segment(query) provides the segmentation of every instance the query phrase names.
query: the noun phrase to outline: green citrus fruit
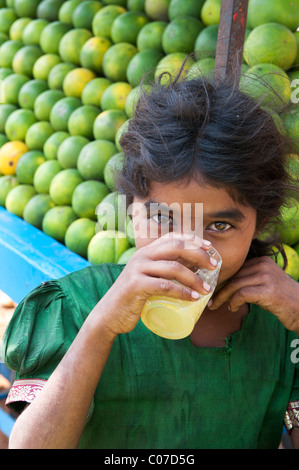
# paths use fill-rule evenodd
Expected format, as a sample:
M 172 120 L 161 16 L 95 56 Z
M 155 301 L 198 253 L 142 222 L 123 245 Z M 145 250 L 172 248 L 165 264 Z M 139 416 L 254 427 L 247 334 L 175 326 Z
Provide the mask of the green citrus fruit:
M 25 28 L 32 20 L 33 19 L 28 17 L 24 17 L 22 18 L 18 18 L 11 26 L 9 32 L 9 36 L 11 40 L 23 41 L 22 40 L 22 34 Z
M 100 108 L 101 104 L 101 101 L 103 93 L 108 86 L 112 84 L 112 82 L 106 78 L 101 77 L 97 77 L 86 84 L 83 90 L 81 97 L 82 103 L 85 105 L 94 105 Z
M 293 247 L 298 255 L 299 257 L 299 241 L 298 243 L 293 246 Z
M 94 36 L 100 37 L 104 37 L 110 39 L 111 39 L 111 28 L 114 21 L 119 15 L 126 12 L 125 8 L 118 5 L 106 5 L 99 10 L 95 15 L 92 22 L 92 29 Z
M 114 144 L 116 134 L 119 128 L 127 119 L 127 117 L 124 111 L 115 109 L 111 109 L 102 112 L 97 116 L 94 122 L 93 127 L 93 135 L 95 139 L 104 139 L 112 141 Z
M 65 0 L 42 0 L 39 4 L 36 11 L 36 15 L 38 18 L 42 18 L 47 20 L 49 21 L 53 21 L 58 20 L 58 13 L 59 9 Z
M 23 47 L 23 43 L 21 41 L 17 40 L 9 40 L 5 42 L 0 46 L 0 66 L 3 67 L 7 68 L 11 68 L 12 66 L 13 59 L 16 53 Z
M 76 215 L 71 207 L 72 206 L 57 206 L 48 210 L 45 215 L 42 222 L 42 230 L 49 236 L 53 238 L 62 243 L 64 243 L 65 235 L 67 230 L 71 223 L 77 219 Z
M 33 72 L 32 70 L 33 76 L 37 79 L 46 80 L 47 82 L 49 75 L 50 71 L 58 64 L 61 63 L 61 59 L 59 55 L 55 54 L 45 54 L 38 58 L 33 67 Z
M 70 224 L 66 232 L 65 237 L 65 243 L 66 247 L 83 258 L 87 258 L 87 251 L 90 241 L 95 234 L 96 222 L 91 220 L 88 218 L 79 218 Z
M 59 53 L 59 45 L 60 41 L 66 32 L 70 31 L 71 26 L 60 21 L 55 21 L 48 24 L 43 30 L 40 37 L 40 46 L 44 53 L 48 53 L 57 54 Z
M 178 17 L 185 16 L 189 16 L 200 19 L 201 17 L 201 10 L 205 0 L 184 0 L 183 2 L 180 0 L 171 0 L 168 11 L 169 19 L 171 21 Z
M 68 62 L 72 63 L 76 65 L 80 65 L 80 53 L 83 46 L 86 41 L 92 37 L 92 33 L 88 30 L 83 28 L 79 28 L 77 29 L 73 29 L 69 31 L 64 35 L 60 41 L 59 46 L 59 54 L 64 62 Z
M 70 115 L 68 123 L 68 130 L 71 136 L 80 135 L 85 137 L 89 139 L 93 139 L 93 128 L 94 122 L 96 118 L 100 113 L 100 109 L 92 105 L 83 105 L 74 110 L 72 114 Z
M 166 21 L 153 21 L 148 23 L 142 28 L 138 34 L 136 41 L 137 47 L 140 52 L 146 49 L 154 49 L 158 50 L 163 51 L 162 40 L 163 34 L 168 24 Z
M 155 75 L 155 80 L 160 79 L 161 74 L 166 73 L 161 79 L 161 84 L 166 84 L 170 81 L 174 80 L 178 74 L 184 63 L 184 68 L 180 76 L 180 81 L 186 78 L 188 71 L 195 61 L 185 53 L 181 52 L 176 52 L 167 55 L 160 60 L 156 68 Z
M 295 104 L 293 106 L 289 108 L 286 112 L 281 114 L 282 119 L 284 128 L 287 135 L 292 139 L 298 143 L 299 143 L 299 111 L 298 106 L 299 105 Z
M 123 134 L 126 132 L 129 125 L 130 118 L 125 123 L 123 123 L 121 127 L 118 129 L 115 140 L 115 144 L 118 151 L 118 152 L 122 152 L 122 149 L 120 144 L 120 140 Z
M 8 211 L 22 218 L 25 207 L 28 202 L 36 193 L 36 192 L 33 186 L 28 184 L 21 184 L 11 189 L 6 198 L 5 206 Z
M 127 68 L 127 79 L 131 86 L 135 87 L 139 85 L 141 80 L 146 84 L 154 79 L 155 71 L 157 65 L 164 55 L 161 51 L 153 49 L 147 49 L 137 53 L 131 60 Z
M 141 94 L 141 90 L 144 93 L 149 93 L 151 89 L 151 85 L 145 84 L 146 85 L 141 85 L 134 88 L 131 91 L 127 97 L 125 105 L 125 112 L 129 119 L 130 118 L 134 115 L 137 104 Z
M 128 95 L 132 89 L 132 86 L 126 82 L 116 82 L 107 87 L 104 91 L 102 95 L 101 102 L 101 106 L 102 110 L 114 109 L 118 109 L 123 110 L 125 109 L 126 100 Z
M 199 34 L 204 28 L 203 23 L 198 19 L 190 17 L 178 17 L 169 23 L 165 30 L 163 34 L 162 41 L 162 46 L 165 54 L 169 54 L 177 52 L 183 52 L 188 53 L 193 52 L 194 48 L 194 44 Z
M 33 79 L 25 83 L 20 90 L 18 97 L 18 101 L 21 108 L 34 109 L 34 104 L 37 97 L 42 93 L 48 89 L 47 82 L 42 80 Z
M 86 68 L 80 67 L 81 68 L 76 68 L 70 71 L 65 77 L 63 83 L 63 90 L 66 96 L 72 96 L 77 98 L 81 98 L 82 92 L 87 83 L 89 83 L 93 79 L 97 77 L 94 72 Z
M 49 192 L 51 182 L 55 175 L 60 172 L 62 168 L 60 164 L 57 160 L 49 160 L 39 165 L 34 174 L 33 180 L 33 184 L 36 191 L 41 194 L 48 194 Z
M 16 14 L 12 8 L 1 8 L 0 11 L 0 32 L 2 32 L 8 34 L 10 29 L 12 25 L 17 19 L 17 18 Z
M 109 192 L 108 188 L 103 182 L 99 181 L 92 180 L 88 180 L 81 183 L 76 187 L 73 193 L 72 200 L 72 207 L 76 214 L 80 217 L 85 217 L 89 218 L 93 220 L 97 220 L 96 211 L 97 207 Z
M 21 156 L 28 151 L 28 149 L 24 142 L 18 141 L 11 141 L 13 142 L 8 142 L 3 145 L 0 150 L 0 171 L 2 175 L 14 175 L 15 173 L 17 163 Z
M 299 204 L 294 201 L 293 205 L 289 207 L 283 207 L 281 211 L 281 218 L 282 224 L 276 226 L 276 232 L 279 233 L 282 240 L 285 244 L 289 245 L 293 245 L 299 242 Z
M 111 30 L 111 37 L 114 43 L 130 43 L 136 45 L 137 36 L 142 27 L 150 21 L 148 17 L 145 13 L 141 12 L 132 11 L 128 11 L 116 17 L 112 25 Z
M 111 157 L 117 152 L 116 146 L 111 142 L 107 140 L 96 140 L 91 142 L 84 146 L 79 155 L 77 163 L 77 167 L 82 177 L 86 180 L 92 179 L 99 180 L 103 180 L 104 169 L 106 164 Z
M 206 25 L 217 24 L 219 23 L 220 15 L 221 4 L 221 0 L 206 0 L 202 7 L 201 14 L 201 18 L 204 24 Z
M 145 0 L 128 0 L 127 3 L 127 9 L 130 11 L 135 11 L 144 12 Z
M 112 45 L 107 51 L 104 56 L 102 66 L 104 75 L 109 79 L 115 82 L 122 81 L 126 81 L 127 78 L 126 73 L 127 68 L 131 60 L 138 51 L 136 47 L 132 44 L 125 42 L 119 42 L 119 43 Z
M 3 133 L 0 133 L 0 149 L 5 143 L 9 142 L 9 140 L 7 136 Z M 1 172 L 0 175 L 1 177 Z
M 126 208 L 125 199 L 121 196 L 116 192 L 111 192 L 107 195 L 103 199 L 96 209 L 96 214 L 98 222 L 97 226 L 97 230 L 117 230 L 125 231 L 126 227 Z
M 13 74 L 14 73 L 12 69 L 10 68 L 4 67 L 0 67 L 0 80 L 4 80 L 4 78 L 5 78 L 9 75 Z
M 194 79 L 198 77 L 201 77 L 212 78 L 214 74 L 215 62 L 215 58 L 211 57 L 206 57 L 204 58 L 199 60 L 192 64 L 188 71 L 187 75 L 187 79 Z
M 0 177 L 0 205 L 4 207 L 5 207 L 5 204 L 6 198 L 11 189 L 17 186 L 18 182 L 16 177 L 12 175 L 5 175 Z
M 43 151 L 44 151 L 45 158 L 48 160 L 52 160 L 57 158 L 57 155 L 58 149 L 62 142 L 68 137 L 69 137 L 69 133 L 64 131 L 56 131 L 48 138 L 44 145 Z
M 58 15 L 59 21 L 69 25 L 73 25 L 72 21 L 72 17 L 73 13 L 76 8 L 82 1 L 83 0 L 71 0 L 64 2 L 61 6 L 58 12 Z
M 95 234 L 91 240 L 88 246 L 87 258 L 89 262 L 95 265 L 105 263 L 116 263 L 119 258 L 126 250 L 130 248 L 129 243 L 125 236 L 125 234 L 117 231 L 102 231 Z
M 37 194 L 31 198 L 27 203 L 24 209 L 23 216 L 24 220 L 28 223 L 36 227 L 41 230 L 42 228 L 42 222 L 45 215 L 51 208 L 55 206 L 55 205 L 48 194 Z
M 17 110 L 17 106 L 10 104 L 0 104 L 0 132 L 3 133 L 5 128 L 5 124 L 7 119 L 11 113 Z
M 36 16 L 36 12 L 38 5 L 39 4 L 41 0 L 29 0 L 31 1 L 25 0 L 14 0 L 14 9 L 16 13 L 19 17 L 26 17 L 35 18 Z
M 39 46 L 33 45 L 27 45 L 18 50 L 13 59 L 12 63 L 12 67 L 15 73 L 21 74 L 25 75 L 29 77 L 33 77 L 33 69 L 36 62 L 41 56 L 42 52 Z M 34 78 L 44 78 L 35 76 Z
M 66 169 L 67 168 L 77 168 L 77 162 L 79 154 L 82 149 L 89 141 L 87 138 L 81 135 L 77 135 L 75 136 L 70 136 L 63 140 L 59 147 L 57 151 L 57 159 L 60 164 L 62 168 Z
M 47 140 L 54 132 L 53 128 L 48 121 L 42 121 L 32 124 L 26 133 L 25 142 L 29 149 L 36 150 L 43 150 L 44 145 Z
M 124 159 L 124 155 L 121 151 L 110 158 L 105 166 L 104 171 L 104 180 L 108 188 L 112 191 L 116 190 L 116 185 L 115 183 L 118 177 L 119 172 L 122 170 Z
M 55 204 L 60 205 L 71 205 L 72 195 L 75 189 L 83 180 L 78 170 L 73 168 L 69 168 L 61 171 L 54 176 L 51 182 L 49 192 L 50 195 Z
M 86 68 L 94 71 L 101 75 L 103 71 L 102 67 L 103 61 L 104 56 L 108 49 L 112 46 L 112 42 L 108 38 L 102 37 L 93 37 L 86 41 L 81 50 L 80 55 L 80 62 L 82 66 Z
M 275 65 L 263 63 L 263 64 L 256 65 L 250 68 L 245 74 L 241 75 L 240 84 L 240 89 L 251 96 L 255 99 L 261 102 L 261 104 L 280 112 L 284 106 L 289 103 L 292 91 L 290 81 L 288 75 L 282 69 Z
M 299 22 L 299 0 L 263 0 L 262 2 L 259 0 L 250 0 L 248 7 L 247 20 L 250 27 L 253 28 L 265 23 L 269 23 L 273 22 L 283 24 L 293 31 L 297 29 Z
M 5 125 L 5 132 L 10 140 L 15 140 L 24 141 L 27 132 L 30 126 L 37 121 L 35 116 L 32 110 L 28 109 L 18 109 L 11 113 L 7 119 Z
M 95 15 L 102 7 L 102 3 L 98 1 L 89 0 L 85 0 L 85 1 L 79 4 L 75 9 L 72 16 L 72 22 L 75 28 L 84 28 L 90 30 L 92 29 L 92 22 Z
M 45 158 L 42 152 L 34 150 L 31 150 L 22 155 L 17 164 L 16 169 L 16 176 L 19 183 L 24 184 L 33 184 L 34 175 L 36 170 L 41 164 L 45 162 Z
M 196 51 L 196 58 L 197 60 L 208 57 L 215 57 L 216 53 L 217 40 L 218 36 L 218 25 L 209 25 L 204 28 L 198 35 L 195 41 L 194 48 L 195 53 Z
M 64 93 L 60 90 L 47 90 L 41 93 L 35 100 L 33 109 L 36 116 L 38 120 L 43 121 L 48 121 L 50 118 L 50 114 L 51 110 L 55 103 L 64 97 Z
M 50 122 L 54 130 L 59 131 L 59 130 L 64 131 L 68 131 L 68 121 L 70 116 L 74 110 L 81 106 L 81 102 L 78 98 L 72 97 L 65 97 L 55 103 L 51 110 L 50 115 Z
M 43 30 L 49 23 L 47 20 L 41 19 L 35 19 L 30 21 L 24 29 L 22 35 L 22 40 L 25 45 L 38 45 L 40 44 L 40 40 L 41 34 Z
M 145 13 L 153 20 L 169 21 L 168 11 L 171 1 L 172 0 L 145 0 L 145 5 L 144 7 Z
M 269 63 L 274 64 L 286 71 L 294 63 L 297 53 L 297 43 L 294 35 L 286 26 L 276 23 L 267 23 L 254 28 L 250 33 L 247 38 L 244 45 L 244 57 L 246 62 L 251 66 L 252 66 L 262 63 Z
M 64 79 L 68 73 L 76 67 L 74 64 L 62 62 L 63 63 L 59 63 L 52 68 L 49 73 L 48 78 L 48 84 L 50 89 L 55 89 L 62 90 L 63 88 L 63 83 Z
M 122 253 L 122 255 L 118 258 L 117 263 L 120 264 L 127 264 L 127 263 L 131 257 L 136 251 L 137 250 L 136 247 L 130 247 L 129 249 Z

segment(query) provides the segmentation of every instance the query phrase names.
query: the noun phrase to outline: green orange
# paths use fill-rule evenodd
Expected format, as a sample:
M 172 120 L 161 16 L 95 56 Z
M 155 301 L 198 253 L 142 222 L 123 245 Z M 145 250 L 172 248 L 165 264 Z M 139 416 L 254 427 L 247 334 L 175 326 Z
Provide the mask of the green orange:
M 172 0 L 145 0 L 145 7 L 144 5 L 145 13 L 153 20 L 167 21 L 169 20 L 168 11 L 171 1 Z
M 71 223 L 77 219 L 77 217 L 73 210 L 71 206 L 57 206 L 48 210 L 45 215 L 42 222 L 42 229 L 46 234 L 60 242 L 64 244 L 64 240 L 66 232 Z
M 24 209 L 23 216 L 24 220 L 28 223 L 36 227 L 41 230 L 42 226 L 43 219 L 45 215 L 51 208 L 55 206 L 55 205 L 51 198 L 48 194 L 37 194 L 31 198 L 27 203 Z
M 11 189 L 6 198 L 5 206 L 8 211 L 22 218 L 25 207 L 28 202 L 36 193 L 36 192 L 33 186 L 29 184 L 19 184 L 19 185 Z
M 138 86 L 142 80 L 143 83 L 148 83 L 154 79 L 155 71 L 157 65 L 164 55 L 160 50 L 152 49 L 147 49 L 137 53 L 131 60 L 127 68 L 127 79 L 130 84 L 134 87 Z
M 42 0 L 39 4 L 36 11 L 36 16 L 39 18 L 47 19 L 49 21 L 54 21 L 58 19 L 58 13 L 59 9 L 65 0 Z
M 29 77 L 33 77 L 33 69 L 36 62 L 42 55 L 42 52 L 39 46 L 35 45 L 27 45 L 18 50 L 13 59 L 12 63 L 12 67 L 15 73 L 25 75 Z M 43 78 L 35 76 L 34 78 Z
M 54 131 L 51 125 L 48 121 L 40 121 L 31 125 L 26 133 L 25 142 L 29 149 L 36 150 L 43 150 L 44 145 L 47 140 L 54 132 Z
M 91 240 L 88 246 L 87 257 L 90 262 L 95 265 L 105 263 L 116 263 L 119 258 L 126 250 L 130 248 L 130 244 L 126 238 L 124 233 L 117 231 L 108 231 L 104 230 L 106 231 L 101 231 L 95 234 Z
M 80 65 L 80 53 L 83 46 L 86 41 L 92 37 L 92 33 L 88 30 L 83 28 L 79 28 L 77 29 L 73 29 L 69 31 L 64 35 L 60 41 L 59 46 L 59 54 L 64 62 L 68 62 L 72 63 L 76 65 Z
M 137 47 L 140 52 L 146 49 L 155 49 L 163 51 L 162 40 L 163 34 L 168 24 L 166 21 L 153 21 L 148 23 L 142 28 L 138 34 L 136 41 Z
M 19 17 L 26 17 L 35 18 L 36 16 L 36 12 L 38 5 L 39 4 L 41 0 L 29 0 L 31 1 L 25 0 L 14 0 L 14 9 L 16 13 Z
M 123 110 L 111 109 L 99 113 L 96 118 L 93 125 L 93 135 L 95 139 L 105 139 L 114 142 L 116 134 L 120 126 L 127 120 L 127 116 Z
M 191 17 L 186 16 L 176 18 L 168 24 L 163 34 L 162 41 L 162 46 L 165 54 L 169 54 L 177 52 L 181 52 L 188 53 L 193 52 L 196 39 L 200 32 L 204 29 L 204 25 L 199 19 Z
M 42 19 L 35 19 L 28 22 L 28 23 L 24 29 L 22 35 L 22 40 L 25 45 L 39 45 L 40 43 L 40 39 L 43 29 L 50 23 L 46 20 Z
M 262 24 L 273 22 L 283 24 L 293 31 L 297 29 L 299 22 L 299 0 L 263 0 L 262 2 L 259 0 L 250 0 L 248 7 L 248 11 L 247 18 L 248 24 L 252 29 Z
M 8 104 L 0 104 L 0 131 L 1 133 L 4 132 L 5 124 L 8 117 L 11 113 L 17 110 L 17 106 L 16 105 Z
M 48 77 L 48 84 L 50 89 L 55 89 L 62 90 L 63 88 L 63 83 L 64 79 L 68 73 L 76 67 L 74 64 L 62 62 L 54 66 L 50 71 Z
M 35 189 L 38 193 L 44 194 L 48 194 L 49 192 L 51 182 L 55 175 L 60 172 L 62 168 L 60 164 L 57 160 L 51 160 L 43 162 L 39 165 L 34 174 L 33 180 L 33 184 Z
M 61 144 L 65 139 L 69 137 L 69 133 L 65 131 L 56 131 L 48 138 L 44 145 L 43 151 L 45 156 L 47 160 L 52 160 L 57 158 L 57 155 L 58 149 Z
M 116 181 L 118 177 L 118 175 L 121 170 L 123 166 L 124 160 L 124 155 L 121 151 L 110 158 L 105 166 L 104 171 L 104 180 L 108 188 L 113 192 L 116 188 Z
M 128 11 L 116 17 L 112 25 L 111 30 L 111 37 L 114 43 L 118 43 L 125 42 L 130 43 L 136 46 L 136 42 L 138 34 L 142 28 L 144 26 L 149 23 L 150 20 L 146 14 L 142 12 L 132 11 Z
M 55 131 L 68 131 L 68 121 L 70 116 L 74 110 L 81 106 L 81 102 L 78 98 L 72 97 L 65 97 L 55 103 L 51 110 L 50 115 L 50 122 L 52 126 Z
M 72 114 L 70 115 L 68 123 L 68 130 L 71 135 L 80 135 L 85 137 L 89 139 L 93 139 L 93 128 L 94 122 L 96 118 L 100 113 L 100 109 L 95 106 L 91 105 L 83 105 L 74 110 Z
M 18 101 L 21 108 L 32 109 L 33 111 L 35 101 L 39 95 L 43 93 L 44 91 L 48 90 L 48 86 L 46 81 L 42 80 L 33 79 L 25 83 L 20 90 L 18 97 Z
M 102 95 L 101 102 L 101 106 L 102 110 L 115 109 L 125 110 L 126 101 L 127 97 L 131 91 L 133 89 L 131 85 L 126 82 L 116 82 L 107 87 L 104 91 Z
M 47 82 L 49 75 L 50 72 L 57 64 L 61 63 L 61 59 L 59 55 L 57 54 L 45 54 L 38 58 L 33 67 L 33 72 L 32 70 L 33 76 L 37 79 L 46 80 Z
M 72 15 L 72 22 L 75 28 L 84 28 L 90 30 L 92 29 L 92 22 L 95 15 L 102 7 L 102 3 L 98 1 L 90 0 L 86 0 L 79 4 L 75 9 Z
M 94 105 L 100 108 L 102 96 L 105 90 L 108 86 L 112 84 L 111 80 L 103 77 L 97 77 L 86 84 L 83 90 L 81 97 L 82 103 L 85 105 Z
M 5 204 L 6 198 L 11 189 L 17 186 L 18 184 L 17 178 L 13 175 L 4 175 L 0 177 L 0 205 L 5 208 Z
M 83 67 L 79 67 L 72 70 L 65 76 L 63 83 L 63 90 L 66 96 L 72 96 L 77 98 L 81 98 L 82 92 L 87 83 L 96 78 L 96 74 L 92 71 L 88 69 Z
M 119 43 L 112 45 L 107 51 L 104 56 L 102 66 L 104 75 L 109 79 L 115 82 L 121 81 L 125 81 L 127 78 L 126 74 L 127 68 L 131 60 L 138 51 L 135 45 L 125 42 L 119 42 Z
M 87 138 L 81 135 L 77 135 L 75 136 L 70 136 L 63 140 L 59 147 L 57 151 L 57 159 L 62 168 L 66 169 L 67 168 L 77 168 L 77 161 L 81 150 L 89 141 Z
M 50 115 L 51 110 L 55 103 L 64 97 L 64 93 L 60 90 L 46 90 L 39 95 L 35 100 L 33 109 L 36 116 L 38 120 L 43 121 L 49 121 Z
M 101 202 L 109 193 L 107 186 L 101 181 L 89 180 L 81 183 L 76 187 L 73 193 L 72 200 L 72 207 L 76 214 L 80 217 L 87 217 L 93 220 L 97 220 L 96 211 L 97 207 Z
M 91 240 L 95 234 L 96 222 L 88 218 L 79 218 L 70 224 L 65 234 L 65 243 L 66 247 L 83 258 L 87 258 L 87 252 L 88 246 Z
M 1 8 L 0 11 L 0 32 L 2 32 L 8 34 L 11 26 L 17 20 L 17 16 L 13 9 L 11 8 Z
M 110 141 L 101 139 L 103 140 L 95 140 L 90 142 L 84 146 L 79 155 L 77 163 L 77 167 L 82 177 L 86 180 L 92 179 L 97 180 L 103 180 L 104 170 L 105 166 L 108 161 L 117 151 L 116 146 Z
M 219 24 L 220 14 L 221 4 L 221 0 L 206 0 L 202 7 L 201 14 L 201 18 L 204 24 L 206 25 Z
M 40 37 L 40 46 L 44 53 L 48 53 L 59 54 L 59 45 L 60 41 L 64 35 L 71 29 L 71 26 L 60 21 L 55 21 L 48 24 L 43 30 Z
M 27 132 L 31 125 L 37 121 L 35 116 L 32 110 L 28 109 L 18 109 L 11 113 L 7 119 L 5 125 L 5 132 L 9 139 L 12 140 L 25 141 L 25 137 Z
M 17 51 L 19 51 L 23 46 L 23 45 L 22 41 L 18 40 L 8 40 L 3 43 L 0 47 L 0 67 L 11 68 L 12 66 L 13 59 Z
M 131 247 L 124 252 L 123 252 L 117 260 L 117 263 L 120 264 L 127 264 L 132 255 L 136 252 L 137 248 L 135 247 Z
M 180 0 L 171 0 L 168 11 L 169 19 L 171 21 L 178 17 L 185 16 L 189 16 L 200 19 L 201 17 L 201 13 L 202 7 L 205 1 L 206 0 L 184 0 L 183 2 Z
M 52 180 L 50 185 L 49 192 L 50 195 L 55 204 L 63 206 L 64 205 L 71 205 L 72 195 L 75 189 L 83 180 L 83 179 L 77 169 L 71 168 L 67 168 L 69 169 L 64 169 L 55 175 Z
M 104 37 L 110 39 L 111 39 L 111 29 L 115 19 L 121 14 L 126 12 L 126 9 L 121 6 L 117 5 L 106 5 L 101 8 L 95 15 L 92 22 L 92 29 L 94 36 Z
M 9 36 L 11 40 L 15 40 L 22 41 L 22 34 L 25 28 L 32 20 L 32 19 L 28 17 L 24 17 L 22 18 L 18 18 L 11 26 L 9 32 Z
M 182 67 L 184 65 L 183 69 L 180 76 L 180 80 L 186 78 L 188 71 L 195 61 L 185 53 L 181 52 L 175 52 L 165 56 L 165 57 L 160 60 L 156 68 L 155 75 L 155 80 L 161 79 L 161 84 L 166 84 L 170 81 L 172 81 L 176 78 Z M 162 77 L 161 76 L 162 74 L 166 74 Z
M 83 1 L 81 0 L 71 0 L 64 2 L 59 9 L 58 13 L 58 17 L 61 22 L 69 25 L 73 25 L 72 21 L 72 17 L 73 13 L 78 5 Z
M 81 50 L 80 55 L 80 62 L 82 66 L 86 68 L 94 71 L 101 75 L 103 71 L 102 65 L 104 56 L 108 49 L 112 46 L 112 42 L 108 38 L 102 37 L 92 37 L 86 41 Z
M 19 183 L 24 184 L 33 184 L 34 175 L 37 169 L 41 164 L 45 162 L 45 158 L 42 152 L 34 150 L 31 150 L 22 155 L 17 164 L 16 169 L 16 176 Z

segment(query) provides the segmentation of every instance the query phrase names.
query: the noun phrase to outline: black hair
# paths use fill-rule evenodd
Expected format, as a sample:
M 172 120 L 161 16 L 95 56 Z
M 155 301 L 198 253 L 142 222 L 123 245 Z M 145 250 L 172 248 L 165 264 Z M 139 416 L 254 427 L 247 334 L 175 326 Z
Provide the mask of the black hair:
M 298 190 L 288 170 L 288 155 L 295 152 L 293 144 L 287 136 L 279 130 L 271 114 L 261 107 L 259 103 L 243 92 L 239 88 L 232 80 L 217 81 L 203 77 L 183 80 L 179 74 L 176 79 L 165 84 L 165 75 L 144 90 L 141 85 L 141 93 L 134 114 L 120 140 L 120 145 L 125 156 L 124 165 L 118 179 L 118 191 L 126 196 L 128 205 L 133 201 L 133 197 L 143 198 L 147 196 L 151 181 L 167 183 L 200 177 L 206 183 L 226 188 L 234 199 L 243 204 L 255 208 L 257 216 L 257 228 L 261 229 L 270 221 L 278 221 L 281 207 L 288 202 L 289 190 Z M 247 258 L 273 254 L 272 247 L 276 246 L 285 257 L 281 242 L 275 234 L 266 240 L 254 239 Z

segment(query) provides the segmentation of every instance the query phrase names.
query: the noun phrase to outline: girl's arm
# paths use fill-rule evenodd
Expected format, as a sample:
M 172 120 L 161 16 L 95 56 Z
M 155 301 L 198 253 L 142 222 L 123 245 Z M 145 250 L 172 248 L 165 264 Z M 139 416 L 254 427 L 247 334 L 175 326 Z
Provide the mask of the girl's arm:
M 28 406 L 17 420 L 10 437 L 10 448 L 65 448 L 77 448 L 92 399 L 114 342 L 118 335 L 133 330 L 139 319 L 145 300 L 151 295 L 167 295 L 185 300 L 195 300 L 205 293 L 202 280 L 189 269 L 176 260 L 183 259 L 209 269 L 216 269 L 210 263 L 210 258 L 206 251 L 211 246 L 205 245 L 199 238 L 181 235 L 174 236 L 161 238 L 138 250 L 131 258 L 117 280 L 88 316 L 70 348 L 33 402 Z

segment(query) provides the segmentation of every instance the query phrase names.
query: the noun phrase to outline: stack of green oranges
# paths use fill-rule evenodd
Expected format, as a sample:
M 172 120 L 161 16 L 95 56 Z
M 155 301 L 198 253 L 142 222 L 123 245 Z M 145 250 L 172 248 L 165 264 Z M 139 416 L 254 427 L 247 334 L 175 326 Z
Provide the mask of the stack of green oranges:
M 95 264 L 106 262 L 126 262 L 135 250 L 134 237 L 127 231 L 128 221 L 125 217 L 122 224 L 116 219 L 113 231 L 105 218 L 103 209 L 108 201 L 115 206 L 115 218 L 124 208 L 120 207 L 115 185 L 124 157 L 119 143 L 120 137 L 132 116 L 139 96 L 141 80 L 146 90 L 150 90 L 150 84 L 166 71 L 163 81 L 171 80 L 185 63 L 182 78 L 213 74 L 215 58 L 221 0 L 0 0 L 0 205 L 65 245 L 71 250 Z M 299 138 L 299 114 L 294 102 L 299 99 L 295 86 L 299 77 L 299 0 L 250 0 L 240 86 L 246 88 L 255 99 L 261 99 L 279 126 L 293 138 Z M 284 215 L 285 225 L 282 241 L 298 255 L 299 232 L 291 228 L 294 220 L 298 220 L 299 209 L 295 202 Z M 298 156 L 291 156 L 294 172 L 298 174 Z

